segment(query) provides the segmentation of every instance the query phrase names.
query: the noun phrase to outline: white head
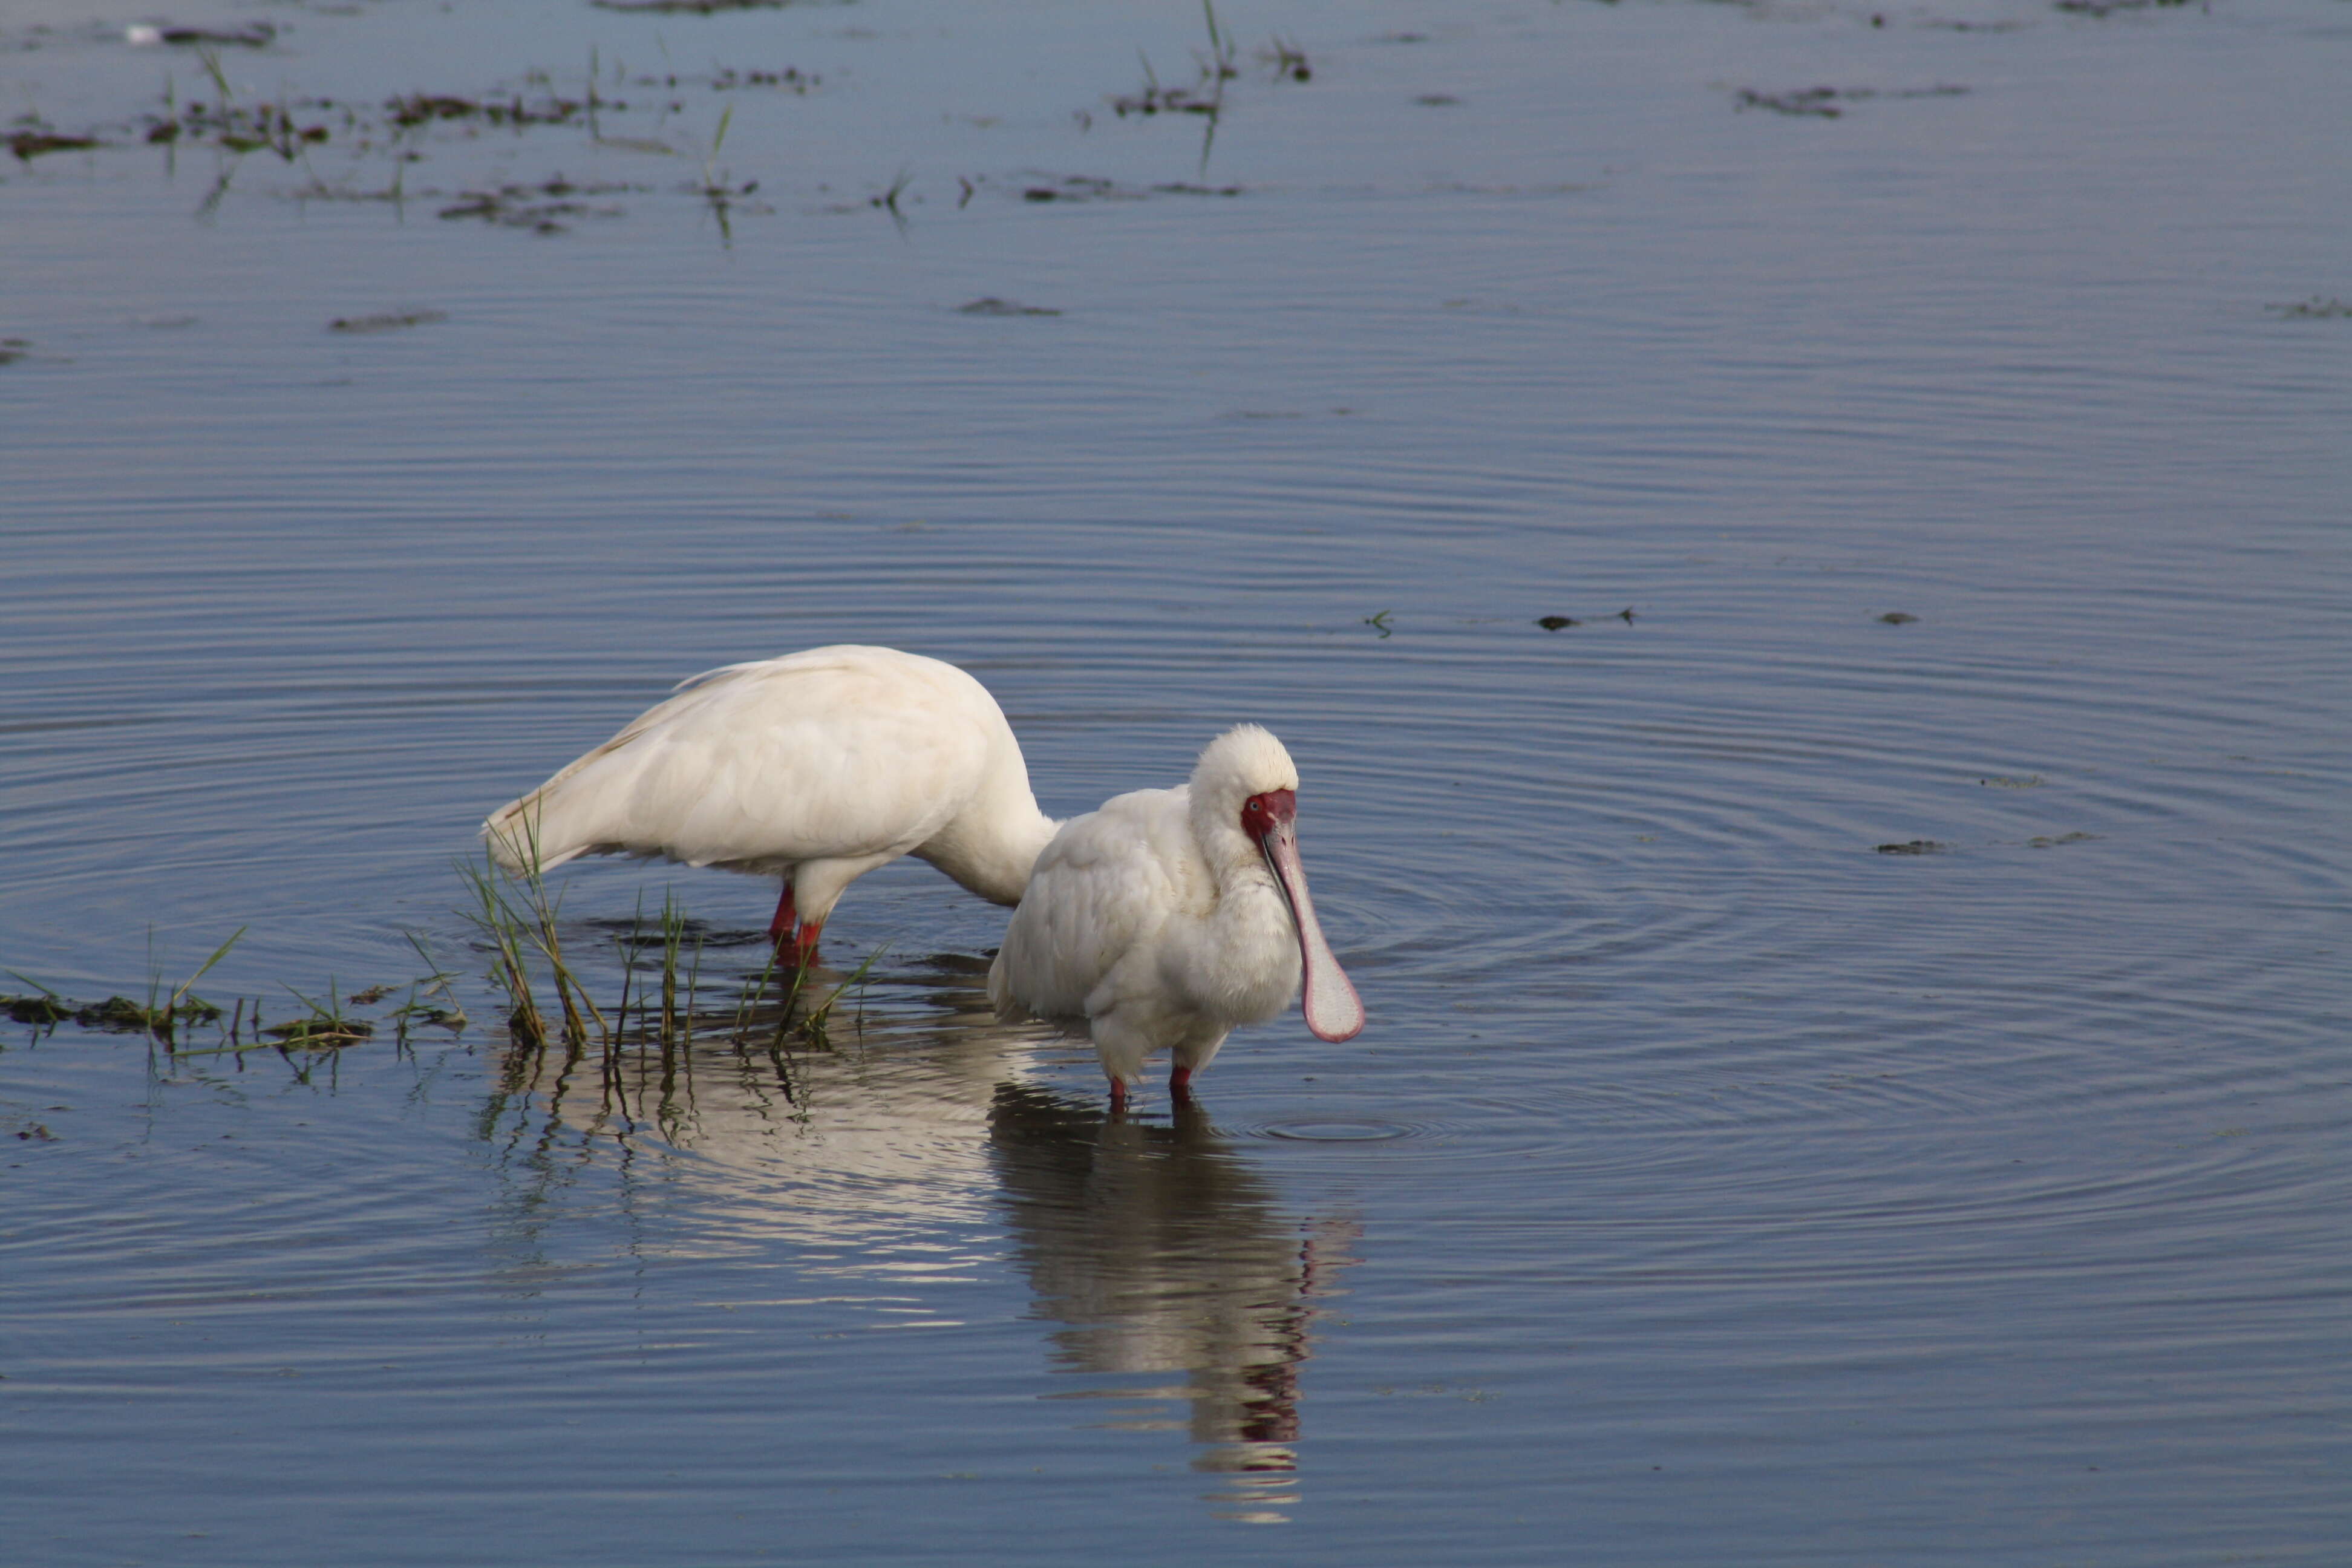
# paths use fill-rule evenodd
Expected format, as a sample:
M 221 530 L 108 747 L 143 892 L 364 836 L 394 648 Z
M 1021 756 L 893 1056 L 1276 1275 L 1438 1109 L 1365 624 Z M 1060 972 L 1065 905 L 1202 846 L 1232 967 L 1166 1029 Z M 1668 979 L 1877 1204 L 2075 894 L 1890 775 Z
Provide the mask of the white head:
M 1296 842 L 1297 771 L 1284 745 L 1262 727 L 1247 723 L 1227 731 L 1203 750 L 1190 784 L 1190 809 L 1195 833 L 1213 860 L 1221 848 L 1255 846 L 1289 907 L 1300 948 L 1304 981 L 1303 1009 L 1311 1031 L 1328 1040 L 1344 1040 L 1360 1031 L 1365 1019 L 1360 1001 L 1320 932 Z
M 1242 806 L 1250 796 L 1279 790 L 1296 791 L 1298 785 L 1297 771 L 1285 746 L 1265 728 L 1255 724 L 1242 724 L 1212 741 L 1201 754 L 1190 781 L 1191 808 L 1196 823 L 1204 829 L 1213 824 L 1221 828 L 1237 826 Z

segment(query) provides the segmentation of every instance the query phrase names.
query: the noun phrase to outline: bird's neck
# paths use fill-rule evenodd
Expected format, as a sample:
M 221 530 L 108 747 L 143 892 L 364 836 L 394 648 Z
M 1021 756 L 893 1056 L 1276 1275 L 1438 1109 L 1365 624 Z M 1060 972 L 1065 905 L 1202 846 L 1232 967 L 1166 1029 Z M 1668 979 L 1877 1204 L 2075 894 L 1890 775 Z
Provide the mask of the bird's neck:
M 971 891 L 992 901 L 1007 906 L 1018 904 L 1038 857 L 1062 824 L 1045 816 L 1024 786 L 1017 799 L 1001 797 L 991 809 L 969 812 L 915 853 Z
M 1182 990 L 1228 1023 L 1262 1020 L 1279 1012 L 1297 991 L 1301 970 L 1297 934 L 1287 905 L 1254 846 L 1249 862 L 1237 858 L 1210 868 L 1216 885 L 1216 903 L 1185 928 L 1171 932 L 1179 946 L 1172 963 L 1181 970 Z

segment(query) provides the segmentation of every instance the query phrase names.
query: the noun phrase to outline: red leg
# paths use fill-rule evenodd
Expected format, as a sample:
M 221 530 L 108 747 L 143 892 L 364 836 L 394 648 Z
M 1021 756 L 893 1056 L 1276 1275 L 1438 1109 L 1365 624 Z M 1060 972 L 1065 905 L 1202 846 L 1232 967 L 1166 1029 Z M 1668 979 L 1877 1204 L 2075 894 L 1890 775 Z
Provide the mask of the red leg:
M 1110 1111 L 1113 1118 L 1122 1117 L 1126 1113 L 1128 1094 L 1126 1083 L 1118 1078 L 1111 1078 L 1109 1086 Z
M 1172 1066 L 1169 1080 L 1169 1088 L 1171 1099 L 1180 1103 L 1191 1100 L 1190 1084 L 1192 1077 L 1192 1068 L 1180 1064 Z
M 793 880 L 788 876 L 784 880 L 781 897 L 769 928 L 769 934 L 781 962 L 797 967 L 815 961 L 823 921 L 803 921 L 799 920 Z

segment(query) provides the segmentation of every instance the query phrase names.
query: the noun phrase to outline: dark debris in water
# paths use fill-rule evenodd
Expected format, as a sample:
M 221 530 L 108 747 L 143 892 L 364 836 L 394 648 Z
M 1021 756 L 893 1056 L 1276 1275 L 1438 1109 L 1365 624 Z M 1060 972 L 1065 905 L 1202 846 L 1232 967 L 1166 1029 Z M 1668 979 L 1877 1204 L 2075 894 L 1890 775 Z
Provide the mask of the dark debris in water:
M 1312 66 L 1303 49 L 1294 42 L 1277 37 L 1257 53 L 1259 59 L 1272 66 L 1278 79 L 1304 83 L 1312 79 Z
M 196 998 L 184 998 L 175 1005 L 151 1006 L 121 995 L 111 996 L 102 1002 L 79 1006 L 54 993 L 37 995 L 0 995 L 0 1011 L 15 1022 L 46 1027 L 67 1022 L 88 1030 L 110 1033 L 161 1033 L 175 1024 L 215 1022 L 222 1016 L 221 1008 Z
M 1926 839 L 1916 839 L 1908 841 L 1881 844 L 1875 847 L 1876 853 L 1887 855 L 1919 856 L 1948 853 L 1951 847 L 1942 842 Z
M 1737 89 L 1735 106 L 1737 110 L 1760 109 L 1792 117 L 1840 118 L 1847 105 L 1879 99 L 1914 99 L 1965 95 L 1969 89 L 1964 86 L 1941 84 L 1930 88 L 1895 89 L 1820 87 L 1773 93 L 1752 89 Z
M 2053 9 L 2063 13 L 2085 16 L 2102 19 L 2115 13 L 2157 9 L 2185 7 L 2189 0 L 2054 0 Z
M 2026 840 L 2028 847 L 2045 848 L 2095 840 L 2098 836 L 2079 830 L 2055 836 L 2038 836 Z
M 2269 310 L 2284 319 L 2315 320 L 2352 318 L 2352 303 L 2339 298 L 2315 296 L 2308 300 L 2288 304 L 2269 306 Z
M 374 313 L 362 316 L 335 318 L 329 324 L 329 331 L 349 334 L 364 334 L 400 330 L 446 321 L 446 312 L 434 310 Z M 377 998 L 354 996 L 353 1002 L 372 1001 Z
M 373 1037 L 373 1025 L 367 1021 L 324 1016 L 317 1016 L 267 1028 L 261 1032 L 264 1036 L 299 1047 L 314 1049 L 336 1048 L 362 1042 Z
M 1213 186 L 1183 182 L 1167 182 L 1146 187 L 1121 186 L 1108 179 L 1087 176 L 1068 176 L 1055 183 L 1026 185 L 1022 192 L 1024 200 L 1032 203 L 1108 201 L 1138 201 L 1157 195 L 1232 197 L 1244 195 L 1244 187 L 1238 185 Z
M 0 1011 L 15 1022 L 44 1026 L 66 1021 L 74 1016 L 74 1008 L 61 998 L 47 994 L 36 996 L 0 994 Z
M 592 5 L 598 9 L 626 14 L 709 16 L 724 13 L 761 9 L 782 9 L 792 0 L 592 0 Z
M 163 1042 L 167 1050 L 195 1048 L 182 1032 L 194 1025 L 210 1025 L 221 1030 L 226 1050 L 236 1051 L 263 1047 L 282 1050 L 325 1050 L 360 1043 L 374 1037 L 379 1023 L 345 1015 L 344 1005 L 376 1005 L 404 988 L 387 984 L 369 987 L 327 1007 L 306 1002 L 311 1011 L 292 1022 L 263 1027 L 261 1000 L 239 998 L 233 1012 L 185 991 L 143 1002 L 119 994 L 87 1005 L 46 990 L 38 994 L 0 994 L 0 1017 L 44 1030 L 65 1026 L 96 1033 L 147 1035 Z M 436 1025 L 458 1032 L 470 1023 L 461 1009 L 425 1005 L 413 1001 L 390 1014 L 404 1032 L 412 1024 Z
M 1106 100 L 1118 117 L 1187 114 L 1206 118 L 1213 129 L 1225 108 L 1226 83 L 1242 76 L 1239 44 L 1229 29 L 1220 29 L 1213 5 L 1205 7 L 1210 48 L 1207 52 L 1194 51 L 1195 79 L 1189 84 L 1162 83 L 1145 58 L 1145 85 L 1134 92 L 1107 96 Z M 1313 80 L 1313 68 L 1302 47 L 1277 36 L 1255 52 L 1255 59 L 1269 68 L 1276 80 L 1304 83 Z M 1091 125 L 1091 114 L 1082 110 L 1077 115 L 1082 125 Z
M 145 1006 L 128 998 L 118 995 L 77 1010 L 72 1020 L 81 1027 L 110 1032 L 149 1032 L 170 1021 L 171 1010 Z M 218 1008 L 207 1008 L 210 1016 L 217 1017 Z
M 0 365 L 6 365 L 25 357 L 32 351 L 29 340 L 15 337 L 0 338 Z
M 1155 82 L 1135 94 L 1111 96 L 1108 100 L 1118 117 L 1157 115 L 1162 113 L 1183 113 L 1215 117 L 1223 109 L 1222 91 L 1205 92 L 1181 86 L 1163 86 Z
M 814 74 L 803 72 L 795 68 L 787 67 L 782 71 L 753 69 L 740 72 L 730 68 L 719 68 L 710 79 L 709 85 L 713 90 L 725 91 L 753 88 L 765 88 L 804 95 L 820 84 L 821 79 Z
M 517 92 L 503 99 L 475 100 L 457 96 L 418 92 L 387 100 L 384 112 L 393 124 L 405 128 L 437 121 L 479 120 L 498 127 L 566 123 L 586 113 L 588 105 L 583 101 L 552 96 L 530 102 Z M 614 109 L 625 109 L 626 104 L 614 104 Z
M 1916 615 L 1901 611 L 1890 611 L 1877 616 L 1876 620 L 1887 625 L 1897 626 L 1916 623 L 1919 618 Z
M 28 163 L 34 158 L 58 152 L 94 149 L 104 144 L 96 136 L 62 133 L 37 125 L 14 132 L 8 138 L 8 149 L 19 161 Z
M 1062 313 L 1058 309 L 1024 305 L 1013 300 L 990 296 L 976 299 L 956 308 L 958 313 L 978 316 L 1002 317 L 1057 316 Z
M 558 176 L 540 185 L 508 184 L 492 191 L 463 192 L 459 201 L 440 210 L 438 216 L 447 220 L 478 219 L 496 226 L 528 229 L 543 235 L 567 232 L 571 220 L 584 217 L 610 218 L 623 216 L 625 209 L 611 204 L 596 205 L 576 198 L 611 194 L 635 188 L 623 184 L 576 184 Z
M 1981 777 L 1978 780 L 1979 786 L 2012 789 L 2023 789 L 2042 787 L 2046 782 L 2040 774 L 2017 776 L 2006 775 L 1992 775 Z
M 268 22 L 256 22 L 234 27 L 215 27 L 166 24 L 135 24 L 125 29 L 126 41 L 135 46 L 158 46 L 266 48 L 275 40 L 278 28 Z
M 1769 93 L 1750 89 L 1742 89 L 1738 91 L 1736 107 L 1742 110 L 1751 108 L 1760 108 L 1789 116 L 1840 117 L 1843 111 L 1837 104 L 1840 95 L 1837 89 L 1827 88 Z
M 1557 614 L 1538 617 L 1533 623 L 1549 633 L 1587 624 L 1583 619 Z M 1638 617 L 1634 609 L 1629 606 L 1609 616 L 1596 618 L 1605 620 L 1618 620 L 1631 626 Z
M 307 100 L 249 105 L 190 103 L 173 114 L 148 117 L 144 141 L 152 144 L 173 144 L 184 140 L 215 145 L 235 153 L 267 150 L 291 163 L 307 146 L 328 142 L 333 132 L 320 117 L 323 113 L 331 118 L 336 106 L 328 100 Z M 347 110 L 341 116 L 347 130 L 353 119 Z

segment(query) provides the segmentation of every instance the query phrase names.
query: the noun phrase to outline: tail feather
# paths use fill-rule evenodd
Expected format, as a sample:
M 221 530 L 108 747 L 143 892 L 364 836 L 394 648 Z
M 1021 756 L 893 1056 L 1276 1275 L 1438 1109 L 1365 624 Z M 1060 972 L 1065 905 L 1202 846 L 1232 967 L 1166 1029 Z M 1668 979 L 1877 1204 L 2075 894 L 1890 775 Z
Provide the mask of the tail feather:
M 543 789 L 513 802 L 495 812 L 484 824 L 480 833 L 493 859 L 506 870 L 518 874 L 545 872 L 575 858 L 583 851 L 578 846 L 549 852 L 542 831 L 544 805 Z
M 1000 1022 L 1012 1023 L 1026 1020 L 1031 1016 L 1027 1008 L 1013 998 L 1005 957 L 1001 950 L 991 964 L 987 984 L 988 995 Z

